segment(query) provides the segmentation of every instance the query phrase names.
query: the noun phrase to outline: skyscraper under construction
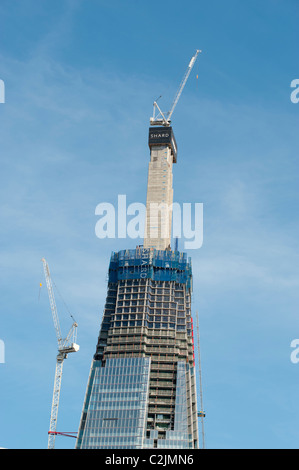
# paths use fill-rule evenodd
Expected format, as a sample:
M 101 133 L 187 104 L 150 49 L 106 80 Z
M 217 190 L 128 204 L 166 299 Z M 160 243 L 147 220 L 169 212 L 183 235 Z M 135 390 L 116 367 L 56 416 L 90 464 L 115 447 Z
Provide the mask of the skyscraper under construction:
M 166 118 L 161 111 L 162 118 L 152 118 L 149 133 L 150 163 L 149 162 L 144 245 L 131 249 L 112 253 L 109 266 L 107 295 L 102 322 L 95 353 L 92 361 L 76 444 L 77 449 L 108 449 L 179 448 L 190 449 L 198 448 L 197 404 L 193 330 L 191 310 L 192 274 L 191 261 L 184 253 L 171 249 L 171 235 L 173 191 L 172 184 L 172 165 L 177 162 L 177 147 L 170 121 L 171 112 Z M 190 63 L 173 105 L 173 110 L 197 56 L 198 51 Z M 163 212 L 155 210 L 161 205 L 167 209 Z

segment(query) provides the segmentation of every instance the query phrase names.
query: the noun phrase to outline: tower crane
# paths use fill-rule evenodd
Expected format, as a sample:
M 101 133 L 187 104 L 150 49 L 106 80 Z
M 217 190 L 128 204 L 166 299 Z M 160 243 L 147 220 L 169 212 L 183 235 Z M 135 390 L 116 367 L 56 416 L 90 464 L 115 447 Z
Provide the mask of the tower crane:
M 167 113 L 163 113 L 157 103 L 158 100 L 154 101 L 153 106 L 154 106 L 153 113 L 153 117 L 150 118 L 150 125 L 156 125 L 169 127 L 171 122 L 171 117 L 178 102 L 192 69 L 194 65 L 198 55 L 202 50 L 196 50 L 196 52 L 191 59 L 178 89 L 174 98 L 171 109 Z M 158 114 L 156 116 L 156 109 L 158 110 Z
M 61 386 L 63 367 L 63 363 L 69 353 L 76 352 L 79 350 L 79 346 L 76 342 L 77 332 L 77 324 L 74 320 L 69 332 L 65 338 L 62 337 L 58 314 L 54 295 L 52 282 L 49 267 L 47 261 L 43 258 L 42 260 L 45 278 L 47 286 L 50 304 L 58 345 L 58 353 L 56 359 L 56 366 L 54 384 L 49 431 L 48 434 L 48 449 L 54 449 L 55 445 L 56 430 L 58 411 Z

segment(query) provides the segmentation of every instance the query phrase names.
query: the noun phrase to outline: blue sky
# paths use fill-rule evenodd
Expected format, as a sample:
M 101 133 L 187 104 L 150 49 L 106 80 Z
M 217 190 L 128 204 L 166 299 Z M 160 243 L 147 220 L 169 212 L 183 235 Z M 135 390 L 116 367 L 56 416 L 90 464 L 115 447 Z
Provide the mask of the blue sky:
M 160 103 L 164 110 L 168 109 L 190 59 L 197 48 L 203 51 L 196 64 L 173 116 L 173 126 L 178 146 L 178 163 L 174 169 L 174 200 L 178 202 L 201 202 L 204 206 L 204 244 L 199 250 L 190 250 L 194 277 L 193 312 L 199 311 L 204 398 L 206 442 L 207 448 L 298 448 L 299 405 L 298 401 L 299 365 L 290 361 L 290 342 L 299 336 L 298 207 L 299 202 L 298 141 L 299 105 L 290 101 L 290 82 L 298 77 L 298 2 L 294 0 L 208 1 L 160 2 L 81 0 L 2 1 L 0 7 L 0 77 L 6 84 L 6 103 L 0 105 L 0 176 L 1 230 L 0 261 L 1 291 L 0 339 L 5 343 L 5 363 L 0 365 L 0 448 L 46 448 L 56 356 L 56 341 L 45 285 L 39 293 L 39 283 L 43 281 L 41 257 L 48 259 L 54 281 L 78 323 L 79 353 L 68 358 L 65 364 L 57 430 L 77 431 L 92 357 L 95 349 L 106 292 L 106 277 L 111 251 L 134 247 L 137 241 L 129 239 L 101 240 L 95 236 L 95 207 L 102 202 L 116 203 L 118 194 L 126 194 L 128 202 L 145 202 L 148 156 L 147 135 L 153 100 L 162 95 Z M 63 331 L 68 332 L 71 321 L 62 301 L 56 297 Z M 56 438 L 56 448 L 72 448 L 75 442 L 71 438 Z

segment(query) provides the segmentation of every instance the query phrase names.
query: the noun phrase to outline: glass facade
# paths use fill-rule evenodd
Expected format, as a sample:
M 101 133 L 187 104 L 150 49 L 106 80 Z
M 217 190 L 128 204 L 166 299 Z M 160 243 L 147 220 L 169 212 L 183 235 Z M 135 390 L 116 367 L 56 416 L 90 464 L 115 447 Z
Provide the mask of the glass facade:
M 93 361 L 91 377 L 88 387 L 86 401 L 83 412 L 84 421 L 81 425 L 77 444 L 77 448 L 87 449 L 100 448 L 112 449 L 121 448 L 143 448 L 144 431 L 147 408 L 147 401 L 149 382 L 150 358 L 120 358 L 118 359 L 107 359 L 105 366 L 99 361 Z

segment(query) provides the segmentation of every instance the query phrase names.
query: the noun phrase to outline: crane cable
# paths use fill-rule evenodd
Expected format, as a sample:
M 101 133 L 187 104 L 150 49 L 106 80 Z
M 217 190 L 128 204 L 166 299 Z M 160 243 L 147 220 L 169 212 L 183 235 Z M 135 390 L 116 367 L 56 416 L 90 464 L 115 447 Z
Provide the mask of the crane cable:
M 76 322 L 66 303 L 53 279 L 52 275 L 51 278 L 51 279 L 53 287 L 55 287 L 55 288 L 63 303 L 67 311 L 74 322 L 76 323 Z M 40 282 L 39 287 L 38 302 L 40 299 L 40 294 L 42 286 L 42 282 Z

